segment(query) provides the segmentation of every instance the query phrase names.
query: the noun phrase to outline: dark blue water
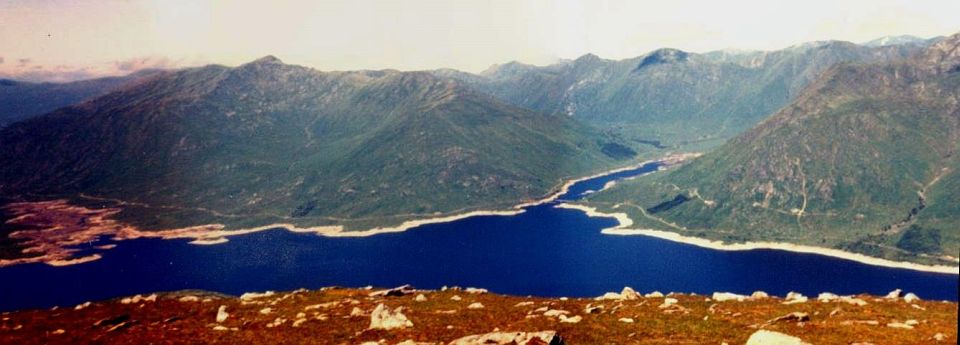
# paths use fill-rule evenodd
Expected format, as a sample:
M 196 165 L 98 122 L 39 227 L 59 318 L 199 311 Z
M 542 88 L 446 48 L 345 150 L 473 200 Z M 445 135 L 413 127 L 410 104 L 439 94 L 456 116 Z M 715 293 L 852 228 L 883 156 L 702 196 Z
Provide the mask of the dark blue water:
M 189 245 L 187 241 L 147 239 L 120 242 L 117 248 L 103 252 L 103 259 L 81 265 L 53 267 L 42 264 L 20 265 L 0 269 L 0 310 L 67 305 L 131 294 L 187 289 L 202 289 L 234 294 L 251 291 L 276 290 L 330 286 L 393 286 L 409 284 L 422 288 L 438 288 L 444 285 L 474 286 L 505 294 L 556 296 L 595 296 L 629 286 L 646 293 L 652 290 L 705 293 L 728 291 L 747 294 L 758 289 L 781 296 L 792 290 L 811 295 L 826 291 L 842 294 L 868 293 L 883 294 L 898 287 L 928 299 L 957 300 L 958 276 L 879 267 L 822 256 L 771 250 L 724 252 L 642 236 L 602 236 L 600 229 L 616 225 L 614 219 L 586 217 L 581 211 L 554 208 L 552 203 L 527 208 L 527 212 L 516 216 L 481 216 L 443 224 L 426 225 L 406 232 L 359 238 L 330 238 L 278 230 L 231 237 L 229 243 L 211 246 Z M 656 164 L 576 184 L 561 199 L 575 199 L 587 190 L 598 190 L 609 180 L 628 177 L 655 170 Z

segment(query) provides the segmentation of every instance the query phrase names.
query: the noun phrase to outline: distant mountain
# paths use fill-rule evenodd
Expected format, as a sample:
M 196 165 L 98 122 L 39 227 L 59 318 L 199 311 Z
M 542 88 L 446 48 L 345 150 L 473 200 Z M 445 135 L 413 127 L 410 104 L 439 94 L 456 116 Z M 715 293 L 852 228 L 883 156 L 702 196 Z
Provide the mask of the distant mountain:
M 163 73 L 149 80 L 55 112 L 11 125 L 0 132 L 0 195 L 32 199 L 67 197 L 79 202 L 113 199 L 106 205 L 124 205 L 123 219 L 140 226 L 162 228 L 220 222 L 238 226 L 279 222 L 367 226 L 396 224 L 405 219 L 478 208 L 505 207 L 524 199 L 542 196 L 566 177 L 589 173 L 631 159 L 632 151 L 568 117 L 544 114 L 510 105 L 463 86 L 461 82 L 423 72 L 371 71 L 325 73 L 266 57 L 235 68 L 212 66 Z
M 143 80 L 158 73 L 158 71 L 141 71 L 127 76 L 119 77 L 111 77 L 64 83 L 36 83 L 19 81 L 7 79 L 0 79 L 0 128 L 12 123 L 32 116 L 41 115 L 59 108 L 110 92 L 126 84 Z
M 897 36 L 886 36 L 882 37 L 862 43 L 863 45 L 871 47 L 877 47 L 893 45 L 907 45 L 911 44 L 916 45 L 927 45 L 931 39 L 925 39 L 920 37 L 909 35 L 899 35 Z M 941 36 L 936 38 L 942 38 Z
M 922 48 L 914 45 L 895 45 L 873 48 L 846 42 L 831 41 L 812 43 L 772 52 L 720 52 L 697 54 L 674 49 L 660 49 L 643 56 L 618 61 L 608 60 L 589 54 L 572 61 L 541 67 L 514 62 L 495 66 L 478 75 L 446 70 L 433 72 L 439 75 L 456 79 L 513 104 L 552 114 L 564 114 L 604 128 L 639 143 L 659 143 L 665 147 L 700 149 L 713 147 L 759 122 L 762 118 L 783 106 L 828 67 L 841 62 L 875 62 L 907 57 Z
M 960 249 L 960 64 L 960 33 L 941 41 L 909 59 L 869 64 L 847 63 L 834 66 L 799 94 L 797 99 L 755 127 L 712 152 L 668 174 L 632 184 L 622 185 L 612 191 L 596 195 L 594 203 L 626 203 L 646 225 L 693 235 L 728 240 L 767 240 L 837 247 L 883 257 L 957 265 L 955 258 L 940 262 L 939 255 L 956 256 Z

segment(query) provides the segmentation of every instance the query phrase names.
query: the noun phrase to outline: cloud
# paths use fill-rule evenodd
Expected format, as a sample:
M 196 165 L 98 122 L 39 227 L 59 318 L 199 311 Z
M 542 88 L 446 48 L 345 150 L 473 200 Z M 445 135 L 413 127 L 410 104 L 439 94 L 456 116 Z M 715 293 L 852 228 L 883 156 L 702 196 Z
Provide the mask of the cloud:
M 148 56 L 88 65 L 46 64 L 26 58 L 17 59 L 17 64 L 7 64 L 0 68 L 0 78 L 6 78 L 31 82 L 65 82 L 113 76 L 127 75 L 141 70 L 174 69 L 205 64 L 202 60 L 177 60 L 164 57 Z
M 113 65 L 116 70 L 120 72 L 133 72 L 146 69 L 169 69 L 178 67 L 179 64 L 164 57 L 143 57 L 139 58 L 136 58 L 114 62 Z

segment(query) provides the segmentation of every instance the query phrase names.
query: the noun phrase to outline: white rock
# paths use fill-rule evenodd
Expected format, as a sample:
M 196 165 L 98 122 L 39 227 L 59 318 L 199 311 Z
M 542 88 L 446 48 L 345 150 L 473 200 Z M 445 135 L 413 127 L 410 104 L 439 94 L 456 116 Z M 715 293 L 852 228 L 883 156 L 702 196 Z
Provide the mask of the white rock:
M 766 292 L 762 291 L 756 291 L 751 294 L 751 298 L 756 299 L 762 299 L 769 298 L 769 296 Z
M 902 291 L 901 289 L 895 289 L 887 294 L 884 298 L 889 299 L 897 299 L 899 298 Z
M 622 298 L 620 294 L 613 292 L 608 292 L 603 295 L 596 298 L 596 300 L 621 300 Z
M 307 320 L 303 318 L 301 318 L 294 321 L 291 326 L 294 327 L 298 327 L 302 324 L 306 322 Z
M 624 287 L 621 292 L 620 295 L 622 299 L 627 300 L 634 300 L 638 299 L 642 296 L 633 289 L 630 287 Z
M 808 343 L 804 342 L 799 338 L 788 335 L 782 333 L 764 330 L 759 330 L 750 336 L 745 345 L 811 345 Z
M 913 325 L 912 325 L 905 323 L 897 322 L 887 323 L 887 327 L 893 328 L 904 329 L 914 329 Z
M 559 315 L 559 321 L 565 323 L 579 323 L 582 319 L 582 317 L 578 315 L 576 316 L 568 317 L 565 315 Z
M 381 303 L 375 308 L 371 314 L 371 321 L 368 329 L 381 329 L 386 330 L 407 328 L 413 326 L 413 324 L 405 315 L 401 313 L 401 308 L 399 307 L 391 311 L 388 307 Z
M 634 319 L 630 318 L 621 318 L 617 321 L 624 323 L 634 323 Z
M 555 331 L 542 331 L 540 332 L 495 332 L 483 334 L 466 336 L 452 341 L 448 344 L 453 345 L 502 345 L 511 344 L 544 343 L 552 343 L 559 340 Z M 535 339 L 541 340 L 540 342 L 532 341 Z
M 228 317 L 229 315 L 226 311 L 226 307 L 225 305 L 221 305 L 218 310 L 216 317 L 216 321 L 217 323 L 221 323 L 225 321 Z
M 459 301 L 463 299 L 458 295 L 455 295 L 450 298 L 450 299 L 454 301 Z
M 736 301 L 741 302 L 747 299 L 749 297 L 742 295 L 726 292 L 713 292 L 712 299 L 718 302 L 731 301 Z
M 273 296 L 275 293 L 274 291 L 267 291 L 262 293 L 252 292 L 245 293 L 240 296 L 240 300 L 243 301 L 249 301 L 260 298 L 265 297 Z
M 919 323 L 918 321 L 914 319 L 911 319 L 904 322 L 907 325 L 914 326 L 919 325 Z
M 549 317 L 555 317 L 563 315 L 569 314 L 569 312 L 565 310 L 548 310 L 543 313 L 544 316 Z
M 200 301 L 199 297 L 190 295 L 186 296 L 184 296 L 179 298 L 178 301 L 183 302 L 196 302 Z
M 267 307 L 260 310 L 259 313 L 266 315 L 266 314 L 270 314 L 272 312 L 272 308 Z
M 81 310 L 90 306 L 91 304 L 91 302 L 87 301 L 89 302 L 81 303 L 83 304 L 78 304 L 75 308 L 75 310 Z
M 912 293 L 907 293 L 903 298 L 905 302 L 909 303 L 913 303 L 917 301 L 920 301 L 920 299 L 916 294 Z
M 804 303 L 808 301 L 807 297 L 799 293 L 794 292 L 790 292 L 786 295 L 784 303 L 782 304 L 793 304 Z
M 423 302 L 427 301 L 427 298 L 422 294 L 418 294 L 414 299 L 414 301 L 419 302 Z
M 668 308 L 678 303 L 678 300 L 674 298 L 665 298 L 663 303 L 662 304 L 658 306 L 658 308 L 663 309 Z
M 939 342 L 939 341 L 943 341 L 947 339 L 947 336 L 942 333 L 936 333 L 933 337 L 933 339 Z
M 518 307 L 529 306 L 534 305 L 534 302 L 530 301 L 526 301 L 522 302 L 516 303 L 514 307 Z
M 488 292 L 488 290 L 486 289 L 479 288 L 467 287 L 464 291 L 464 292 L 472 294 L 483 294 Z
M 655 291 L 644 295 L 644 297 L 649 298 L 660 298 L 665 296 L 660 292 L 658 291 Z
M 466 308 L 471 309 L 483 309 L 484 307 L 484 305 L 478 302 L 476 302 L 471 304 Z
M 823 303 L 826 303 L 834 301 L 839 299 L 840 298 L 838 295 L 831 293 L 827 292 L 823 292 L 818 295 L 817 300 Z
M 134 304 L 142 302 L 155 302 L 157 298 L 157 294 L 152 294 L 146 297 L 137 294 L 137 295 L 130 297 L 126 297 L 121 299 L 121 304 Z
M 351 317 L 364 316 L 365 314 L 365 312 L 361 309 L 357 307 L 354 307 L 351 311 L 350 315 Z

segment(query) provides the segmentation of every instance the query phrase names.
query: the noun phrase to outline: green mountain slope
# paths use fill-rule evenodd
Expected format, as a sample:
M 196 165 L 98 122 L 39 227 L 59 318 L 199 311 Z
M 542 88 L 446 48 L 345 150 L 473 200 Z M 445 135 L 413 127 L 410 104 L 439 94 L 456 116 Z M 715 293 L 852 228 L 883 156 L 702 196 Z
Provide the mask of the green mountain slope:
M 565 114 L 599 126 L 639 143 L 655 146 L 696 150 L 711 148 L 753 126 L 763 118 L 786 104 L 823 71 L 834 64 L 851 61 L 872 62 L 903 58 L 921 49 L 920 45 L 893 45 L 881 47 L 866 47 L 847 42 L 830 41 L 809 43 L 777 51 L 734 53 L 719 52 L 698 54 L 672 49 L 660 49 L 643 56 L 618 61 L 602 59 L 588 54 L 575 60 L 544 67 L 537 67 L 514 62 L 492 67 L 479 75 L 443 70 L 434 73 L 459 79 L 481 90 L 511 103 L 553 114 Z
M 34 83 L 4 79 L 0 79 L 0 127 L 34 116 L 38 116 L 65 106 L 108 93 L 128 83 L 133 83 L 144 80 L 159 72 L 147 70 L 120 77 L 111 77 L 64 83 Z
M 65 196 L 79 202 L 124 204 L 123 219 L 148 228 L 166 228 L 215 222 L 238 226 L 282 222 L 302 224 L 344 224 L 355 227 L 394 224 L 406 219 L 477 208 L 500 207 L 543 195 L 565 177 L 584 174 L 624 162 L 630 155 L 612 157 L 603 153 L 603 148 L 616 143 L 569 118 L 539 113 L 512 106 L 462 86 L 459 82 L 422 72 L 373 71 L 324 73 L 266 58 L 235 68 L 213 66 L 166 73 L 150 80 L 81 104 L 7 127 L 0 135 L 0 194 L 39 200 Z
M 939 260 L 938 255 L 956 256 L 960 248 L 960 212 L 957 194 L 960 190 L 960 159 L 957 155 L 960 140 L 960 35 L 953 35 L 909 59 L 879 64 L 842 64 L 832 68 L 800 94 L 796 100 L 755 127 L 699 159 L 668 174 L 623 185 L 594 197 L 591 201 L 607 205 L 623 202 L 644 225 L 699 236 L 728 240 L 769 240 L 843 248 L 882 257 L 957 264 L 953 259 Z

